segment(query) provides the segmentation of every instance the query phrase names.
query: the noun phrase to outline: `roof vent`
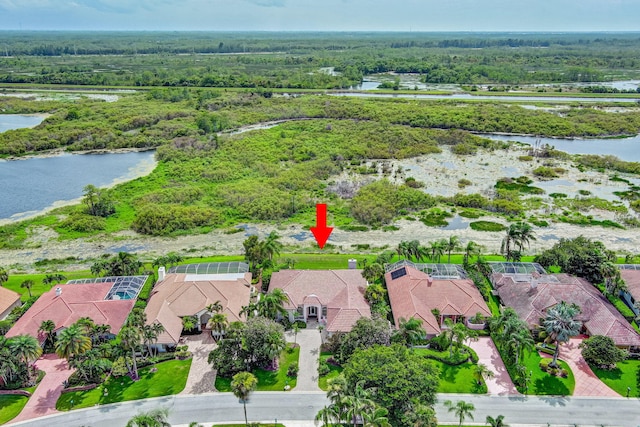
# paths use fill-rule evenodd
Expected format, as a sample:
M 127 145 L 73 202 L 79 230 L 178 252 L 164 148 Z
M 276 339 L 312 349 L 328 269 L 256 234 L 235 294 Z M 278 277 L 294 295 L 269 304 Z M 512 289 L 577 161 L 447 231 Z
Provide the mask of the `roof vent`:
M 55 289 L 55 293 L 56 297 L 60 296 L 62 293 L 62 288 L 60 287 L 56 287 Z

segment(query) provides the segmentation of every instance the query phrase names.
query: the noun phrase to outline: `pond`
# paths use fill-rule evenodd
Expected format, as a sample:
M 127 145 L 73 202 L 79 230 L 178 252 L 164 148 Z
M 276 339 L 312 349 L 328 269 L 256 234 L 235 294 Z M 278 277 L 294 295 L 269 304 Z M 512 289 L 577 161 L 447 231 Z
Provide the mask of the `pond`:
M 549 138 L 530 136 L 506 135 L 484 134 L 479 135 L 493 140 L 506 141 L 515 141 L 531 145 L 534 145 L 538 139 L 542 145 L 548 144 L 554 147 L 558 150 L 573 154 L 587 154 L 610 155 L 616 156 L 622 160 L 636 162 L 640 161 L 640 135 L 628 138 L 618 138 L 614 139 L 608 138 L 582 139 L 556 138 Z
M 34 127 L 38 125 L 45 119 L 45 115 L 24 115 L 4 114 L 0 114 L 0 133 L 9 130 L 24 128 Z
M 15 160 L 0 160 L 0 181 L 4 190 L 0 194 L 0 220 L 17 220 L 25 218 L 45 209 L 65 204 L 80 198 L 86 185 L 92 184 L 98 187 L 110 186 L 149 174 L 156 166 L 154 151 L 98 154 L 63 154 L 51 157 L 38 157 Z

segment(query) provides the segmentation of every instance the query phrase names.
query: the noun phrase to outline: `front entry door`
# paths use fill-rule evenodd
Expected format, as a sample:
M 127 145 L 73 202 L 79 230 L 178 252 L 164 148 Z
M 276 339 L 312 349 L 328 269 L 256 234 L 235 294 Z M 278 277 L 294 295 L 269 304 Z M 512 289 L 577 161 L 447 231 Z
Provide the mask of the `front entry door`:
M 317 307 L 315 306 L 309 306 L 308 309 L 308 317 L 317 317 Z

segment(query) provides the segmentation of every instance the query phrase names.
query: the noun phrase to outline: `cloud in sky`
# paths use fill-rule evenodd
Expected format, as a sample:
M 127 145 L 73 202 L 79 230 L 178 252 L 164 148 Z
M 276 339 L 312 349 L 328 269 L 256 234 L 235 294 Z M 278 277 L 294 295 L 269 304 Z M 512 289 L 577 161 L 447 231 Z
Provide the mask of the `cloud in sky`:
M 69 30 L 191 30 L 331 31 L 569 31 L 640 31 L 640 1 L 636 0 L 366 0 L 0 0 L 0 29 Z

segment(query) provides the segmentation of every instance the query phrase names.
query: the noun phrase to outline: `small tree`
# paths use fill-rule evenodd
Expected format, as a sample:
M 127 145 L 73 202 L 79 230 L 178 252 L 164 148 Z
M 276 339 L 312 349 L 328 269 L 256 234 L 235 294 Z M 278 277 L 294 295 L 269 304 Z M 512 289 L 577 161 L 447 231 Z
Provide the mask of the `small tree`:
M 476 409 L 472 403 L 468 403 L 464 401 L 457 401 L 455 405 L 451 400 L 448 400 L 443 403 L 448 408 L 448 412 L 454 412 L 459 419 L 459 426 L 462 426 L 463 422 L 467 417 L 474 421 L 473 412 Z
M 34 281 L 30 279 L 29 279 L 22 281 L 22 283 L 20 285 L 21 288 L 26 288 L 28 291 L 30 299 L 32 296 L 31 289 L 34 284 Z
M 495 418 L 488 416 L 486 418 L 486 423 L 490 425 L 492 427 L 510 427 L 505 423 L 504 422 L 504 417 L 503 415 L 499 415 Z
M 169 412 L 167 408 L 161 408 L 159 409 L 155 409 L 147 412 L 141 413 L 133 417 L 127 422 L 126 427 L 170 427 L 171 425 L 168 421 L 168 412 Z
M 4 268 L 0 267 L 0 286 L 2 286 L 7 282 L 9 277 L 7 272 Z
M 609 337 L 597 335 L 584 340 L 580 345 L 582 349 L 582 355 L 589 364 L 592 364 L 604 369 L 615 369 L 616 363 L 627 359 L 629 355 L 627 351 L 616 347 L 614 341 Z
M 248 420 L 246 408 L 246 401 L 251 393 L 257 386 L 258 380 L 252 373 L 248 372 L 241 372 L 233 376 L 231 383 L 231 389 L 234 395 L 235 396 L 242 401 L 243 405 L 245 420 L 245 425 L 248 426 Z

